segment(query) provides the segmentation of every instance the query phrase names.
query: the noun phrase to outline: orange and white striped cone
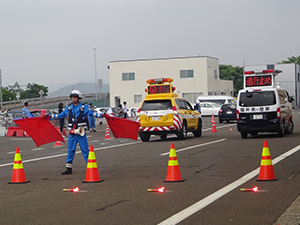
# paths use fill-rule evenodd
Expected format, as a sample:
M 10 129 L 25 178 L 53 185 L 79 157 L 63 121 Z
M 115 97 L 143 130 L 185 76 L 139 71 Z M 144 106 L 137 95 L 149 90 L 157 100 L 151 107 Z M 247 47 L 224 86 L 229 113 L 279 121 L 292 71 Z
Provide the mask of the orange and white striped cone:
M 111 139 L 109 129 L 108 123 L 106 127 L 105 138 L 103 139 Z
M 22 162 L 20 152 L 18 147 L 17 146 L 15 153 L 14 162 L 12 178 L 11 182 L 8 183 L 10 184 L 14 184 L 14 183 L 18 184 L 26 183 L 30 182 L 26 180 L 25 173 L 24 171 Z
M 94 183 L 104 181 L 100 179 L 99 173 L 98 169 L 95 155 L 93 147 L 93 145 L 90 146 L 88 160 L 86 173 L 85 180 L 81 182 L 84 183 Z
M 273 167 L 268 144 L 266 140 L 264 142 L 262 154 L 260 169 L 259 176 L 257 180 L 258 181 L 276 181 L 277 179 L 275 176 Z
M 211 123 L 215 122 L 214 114 L 212 113 Z
M 211 122 L 213 123 L 211 133 L 217 132 L 215 121 Z
M 168 166 L 167 175 L 165 180 L 163 181 L 166 182 L 181 182 L 185 180 L 183 179 L 182 179 L 178 162 L 176 153 L 175 148 L 173 143 L 171 143 L 170 150 Z

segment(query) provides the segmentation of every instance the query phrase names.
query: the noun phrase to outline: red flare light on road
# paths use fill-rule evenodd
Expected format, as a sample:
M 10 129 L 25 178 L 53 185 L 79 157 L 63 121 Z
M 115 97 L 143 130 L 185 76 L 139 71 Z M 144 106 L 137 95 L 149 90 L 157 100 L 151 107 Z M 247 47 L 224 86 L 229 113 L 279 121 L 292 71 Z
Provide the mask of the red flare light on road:
M 63 192 L 79 192 L 79 187 L 76 187 L 72 189 L 63 189 Z
M 147 189 L 148 192 L 156 192 L 163 193 L 165 190 L 164 191 L 165 187 L 160 187 L 162 188 L 154 189 Z
M 247 188 L 249 189 L 245 188 L 241 188 L 240 191 L 249 192 L 258 192 L 259 190 L 257 186 L 256 186 L 252 188 Z

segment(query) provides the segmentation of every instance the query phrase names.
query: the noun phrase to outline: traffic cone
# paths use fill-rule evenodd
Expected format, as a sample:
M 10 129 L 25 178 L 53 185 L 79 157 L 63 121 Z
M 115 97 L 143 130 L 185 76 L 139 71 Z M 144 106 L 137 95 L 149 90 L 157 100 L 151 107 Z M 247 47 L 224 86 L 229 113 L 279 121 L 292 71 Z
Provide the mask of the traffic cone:
M 174 145 L 175 144 L 171 143 L 170 150 L 168 166 L 167 175 L 165 180 L 163 181 L 166 182 L 181 182 L 185 180 L 183 179 L 182 179 L 176 154 Z
M 272 162 L 268 145 L 267 141 L 264 141 L 263 149 L 262 154 L 260 170 L 259 176 L 257 180 L 258 181 L 276 181 L 277 179 L 275 176 L 273 167 Z
M 213 123 L 211 133 L 217 132 L 215 121 L 213 118 L 213 122 L 211 123 Z M 213 115 L 212 114 L 212 116 L 213 116 Z
M 211 123 L 215 122 L 214 114 L 212 113 Z
M 18 147 L 16 147 L 15 155 L 14 159 L 14 163 L 12 177 L 11 183 L 10 181 L 9 184 L 13 184 L 15 183 L 19 184 L 23 183 L 27 183 L 30 181 L 27 181 L 25 175 L 21 158 L 20 152 Z
M 56 141 L 54 145 L 54 147 L 62 146 L 61 142 L 60 141 Z
M 106 129 L 105 138 L 103 139 L 111 139 L 109 129 L 108 123 Z
M 84 183 L 94 183 L 103 181 L 104 180 L 100 180 L 99 172 L 98 169 L 97 164 L 93 147 L 93 145 L 90 146 L 88 160 L 86 173 L 85 180 L 81 182 Z

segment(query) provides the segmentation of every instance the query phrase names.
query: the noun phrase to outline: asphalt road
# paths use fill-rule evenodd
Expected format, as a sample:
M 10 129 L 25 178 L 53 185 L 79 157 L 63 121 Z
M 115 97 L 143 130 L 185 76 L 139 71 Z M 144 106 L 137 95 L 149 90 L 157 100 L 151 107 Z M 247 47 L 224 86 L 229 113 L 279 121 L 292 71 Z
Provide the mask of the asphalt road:
M 37 149 L 30 137 L 0 138 L 0 224 L 144 224 L 172 224 L 201 225 L 232 224 L 236 225 L 273 224 L 300 194 L 300 138 L 300 114 L 295 110 L 294 116 L 295 129 L 293 134 L 280 138 L 275 134 L 261 134 L 257 136 L 242 139 L 237 131 L 235 123 L 217 124 L 218 133 L 211 133 L 211 118 L 205 116 L 202 137 L 195 139 L 191 133 L 185 141 L 179 140 L 174 136 L 168 136 L 167 140 L 161 140 L 153 136 L 148 143 L 124 139 L 104 140 L 105 128 L 101 132 L 93 133 L 87 133 L 89 144 L 94 146 L 100 178 L 105 181 L 98 183 L 83 183 L 86 171 L 86 166 L 78 145 L 73 168 L 73 174 L 64 176 L 59 173 L 64 171 L 67 148 L 65 143 L 62 147 L 53 147 L 53 143 L 41 146 Z M 259 170 L 264 139 L 268 142 L 277 181 L 256 181 Z M 175 145 L 181 174 L 185 181 L 179 182 L 164 183 L 166 176 L 170 146 L 171 142 Z M 31 182 L 24 184 L 8 184 L 12 176 L 14 154 L 16 147 L 20 148 L 26 178 Z M 150 188 L 156 188 L 165 186 L 166 192 L 162 193 L 146 192 Z M 241 192 L 239 188 L 251 188 L 258 185 L 260 192 Z M 82 190 L 78 193 L 63 192 L 63 188 L 72 188 L 77 186 Z

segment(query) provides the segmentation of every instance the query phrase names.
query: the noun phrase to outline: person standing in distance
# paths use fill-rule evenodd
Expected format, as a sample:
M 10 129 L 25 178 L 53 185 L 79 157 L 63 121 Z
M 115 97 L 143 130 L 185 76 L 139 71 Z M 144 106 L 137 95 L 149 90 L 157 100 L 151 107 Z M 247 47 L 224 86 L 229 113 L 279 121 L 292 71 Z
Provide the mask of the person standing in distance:
M 95 127 L 95 118 L 92 116 L 88 115 L 88 122 L 90 130 L 90 132 L 96 132 Z M 90 111 L 95 112 L 94 107 L 93 109 L 93 105 L 91 102 L 89 105 L 89 109 Z
M 64 121 L 64 117 L 63 119 L 59 119 L 60 125 L 60 132 L 63 136 Z M 59 103 L 58 108 L 58 113 L 60 114 L 63 110 L 63 103 Z
M 80 127 L 86 128 L 87 117 L 92 116 L 102 118 L 106 115 L 102 113 L 95 113 L 89 109 L 88 104 L 83 104 L 79 101 L 81 98 L 81 93 L 77 90 L 73 90 L 70 94 L 70 96 L 72 103 L 66 107 L 66 109 L 59 114 L 55 115 L 50 115 L 52 119 L 60 119 L 64 118 L 68 116 L 68 130 L 77 129 Z M 89 149 L 87 139 L 85 132 L 83 136 L 76 134 L 70 134 L 68 140 L 68 154 L 66 160 L 66 170 L 61 174 L 63 175 L 72 174 L 72 167 L 77 143 L 79 143 L 81 150 L 83 156 L 87 164 L 88 160 Z
M 127 106 L 127 102 L 125 101 L 124 100 L 122 108 L 123 110 L 123 115 L 122 113 L 121 118 L 127 118 L 127 109 L 128 111 Z
M 28 102 L 25 102 L 24 105 L 24 107 L 22 111 L 23 117 L 23 118 L 27 118 L 31 117 L 30 113 L 28 109 L 29 105 Z

